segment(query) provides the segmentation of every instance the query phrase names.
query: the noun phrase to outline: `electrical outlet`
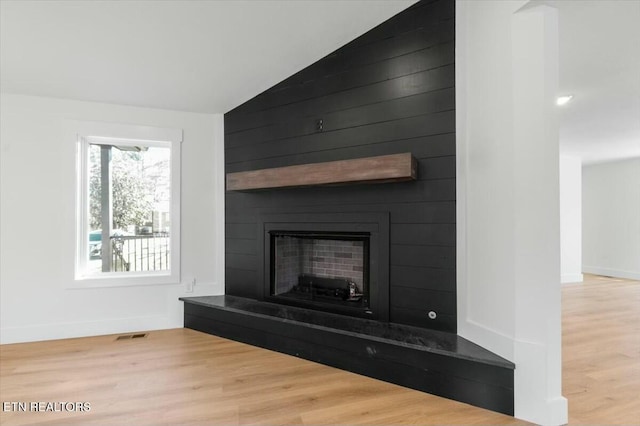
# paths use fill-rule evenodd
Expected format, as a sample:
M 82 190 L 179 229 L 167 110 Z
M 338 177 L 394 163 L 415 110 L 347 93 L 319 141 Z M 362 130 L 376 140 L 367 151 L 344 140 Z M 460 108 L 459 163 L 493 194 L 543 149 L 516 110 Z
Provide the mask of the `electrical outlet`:
M 196 280 L 194 277 L 193 279 L 186 282 L 185 285 L 185 292 L 188 293 L 193 293 L 195 284 L 196 284 Z

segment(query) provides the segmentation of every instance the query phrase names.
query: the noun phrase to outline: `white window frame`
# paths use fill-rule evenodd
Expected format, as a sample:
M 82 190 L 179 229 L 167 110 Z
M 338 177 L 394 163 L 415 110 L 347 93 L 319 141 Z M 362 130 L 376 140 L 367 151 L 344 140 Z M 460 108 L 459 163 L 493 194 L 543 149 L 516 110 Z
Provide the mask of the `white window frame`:
M 70 120 L 68 124 L 70 128 L 70 137 L 76 140 L 76 246 L 74 287 L 84 288 L 89 287 L 112 287 L 146 285 L 179 284 L 181 259 L 180 252 L 180 230 L 181 146 L 183 135 L 182 129 L 176 129 L 112 123 L 75 121 Z M 170 180 L 171 186 L 170 221 L 171 225 L 169 270 L 159 271 L 89 273 L 87 269 L 89 245 L 89 168 L 88 153 L 90 144 L 112 144 L 115 139 L 118 146 L 150 146 L 170 148 Z

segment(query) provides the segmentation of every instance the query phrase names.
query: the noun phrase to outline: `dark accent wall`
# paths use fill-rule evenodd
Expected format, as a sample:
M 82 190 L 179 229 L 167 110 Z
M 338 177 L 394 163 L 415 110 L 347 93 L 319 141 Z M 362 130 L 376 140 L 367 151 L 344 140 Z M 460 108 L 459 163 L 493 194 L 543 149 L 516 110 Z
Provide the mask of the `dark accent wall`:
M 258 212 L 303 208 L 311 212 L 390 212 L 390 321 L 456 332 L 455 120 L 454 0 L 436 0 L 419 2 L 348 44 L 233 110 L 225 114 L 225 164 L 227 173 L 274 167 L 410 152 L 419 160 L 418 180 L 413 182 L 298 188 L 226 193 L 226 294 L 254 298 L 258 287 L 257 231 Z M 438 313 L 435 320 L 428 319 L 429 310 Z M 316 128 L 319 119 L 323 121 L 322 132 Z

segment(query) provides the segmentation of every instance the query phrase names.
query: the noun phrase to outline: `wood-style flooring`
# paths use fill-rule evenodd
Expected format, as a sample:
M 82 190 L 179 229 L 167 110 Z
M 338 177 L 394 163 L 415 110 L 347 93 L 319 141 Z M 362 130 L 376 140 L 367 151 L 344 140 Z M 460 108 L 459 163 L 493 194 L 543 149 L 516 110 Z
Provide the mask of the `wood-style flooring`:
M 590 275 L 585 275 L 582 283 L 564 285 L 562 291 L 563 337 L 563 394 L 569 401 L 569 424 L 607 425 L 612 424 L 640 425 L 640 281 L 635 281 Z
M 300 359 L 186 329 L 151 331 L 146 338 L 115 341 L 116 335 L 0 346 L 0 399 L 4 402 L 90 402 L 89 412 L 0 412 L 0 424 L 5 425 L 185 425 L 240 424 L 526 424 L 514 418 Z M 640 331 L 640 282 L 590 277 L 584 283 L 563 286 L 564 362 L 564 394 L 569 398 L 571 423 L 606 424 L 640 424 Z

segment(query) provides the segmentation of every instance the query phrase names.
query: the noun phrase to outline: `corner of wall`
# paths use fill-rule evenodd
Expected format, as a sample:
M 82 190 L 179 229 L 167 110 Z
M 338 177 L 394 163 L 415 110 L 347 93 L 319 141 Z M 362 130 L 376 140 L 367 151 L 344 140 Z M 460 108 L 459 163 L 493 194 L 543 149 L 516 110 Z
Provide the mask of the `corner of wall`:
M 225 294 L 225 187 L 224 136 L 224 114 L 214 114 L 212 118 L 214 127 L 214 160 L 216 174 L 214 183 L 215 191 L 215 201 L 214 226 L 216 238 L 214 243 L 216 256 L 215 262 L 216 274 L 216 280 L 221 289 L 221 294 Z
M 553 365 L 548 364 L 548 347 L 537 343 L 515 340 L 515 358 L 518 362 L 516 366 L 514 384 L 515 390 L 515 416 L 540 425 L 562 425 L 567 423 L 568 399 L 560 395 L 549 399 L 547 389 L 555 387 L 549 378 L 551 375 L 549 369 L 553 369 Z
M 456 57 L 457 205 L 458 331 L 460 335 L 515 362 L 515 416 L 544 424 L 561 424 L 567 421 L 567 400 L 561 395 L 560 276 L 558 182 L 558 152 L 556 118 L 550 109 L 552 93 L 557 83 L 557 23 L 554 11 L 547 7 L 528 7 L 517 13 L 526 2 L 479 2 L 457 1 L 456 6 Z M 540 184 L 539 171 L 541 166 L 552 172 Z M 549 321 L 539 322 L 540 315 L 547 317 Z M 535 128 L 535 135 L 526 132 Z

